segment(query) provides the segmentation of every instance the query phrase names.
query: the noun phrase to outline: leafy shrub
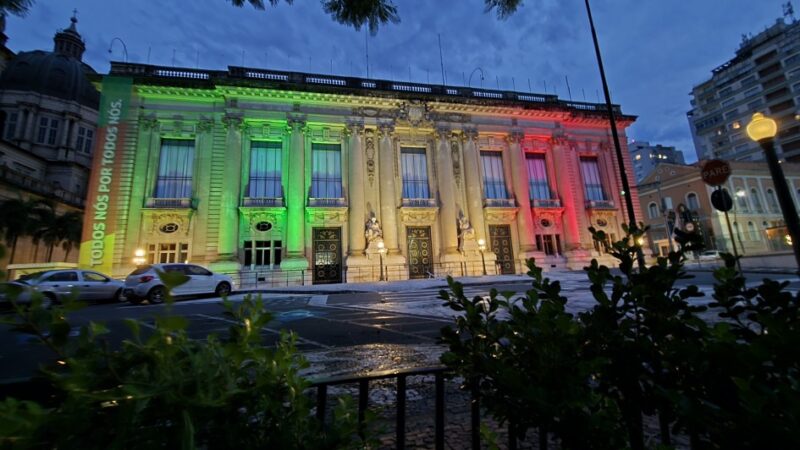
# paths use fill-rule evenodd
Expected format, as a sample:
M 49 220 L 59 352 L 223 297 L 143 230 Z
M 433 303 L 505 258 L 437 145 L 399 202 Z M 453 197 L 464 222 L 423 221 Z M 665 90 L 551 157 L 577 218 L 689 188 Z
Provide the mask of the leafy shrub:
M 93 322 L 81 327 L 77 339 L 68 338 L 72 328 L 66 318 L 68 311 L 79 306 L 69 301 L 63 306 L 47 310 L 36 304 L 27 309 L 16 307 L 18 318 L 14 324 L 18 331 L 34 334 L 58 355 L 58 364 L 44 370 L 54 392 L 49 404 L 6 398 L 0 405 L 0 447 L 27 448 L 167 448 L 171 449 L 258 448 L 300 449 L 359 448 L 367 444 L 357 437 L 358 419 L 350 399 L 340 399 L 327 428 L 323 429 L 313 415 L 312 403 L 305 393 L 310 384 L 297 373 L 306 363 L 295 350 L 295 336 L 283 332 L 274 348 L 263 347 L 261 331 L 272 318 L 260 300 L 248 296 L 240 305 L 224 300 L 225 316 L 230 322 L 229 338 L 224 340 L 210 335 L 205 341 L 188 338 L 186 318 L 169 314 L 157 317 L 153 329 L 141 329 L 138 321 L 126 320 L 132 336 L 117 349 L 111 349 L 105 326 Z M 161 274 L 166 285 L 175 286 L 183 282 L 181 275 Z

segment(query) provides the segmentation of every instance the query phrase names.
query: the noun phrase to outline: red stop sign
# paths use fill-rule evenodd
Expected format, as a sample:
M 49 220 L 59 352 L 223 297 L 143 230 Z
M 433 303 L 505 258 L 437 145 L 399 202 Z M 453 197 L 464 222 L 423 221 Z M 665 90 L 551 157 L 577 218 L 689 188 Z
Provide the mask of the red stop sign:
M 729 177 L 731 173 L 731 169 L 729 163 L 725 161 L 717 159 L 707 161 L 702 167 L 701 172 L 703 181 L 710 186 L 718 186 L 724 183 Z

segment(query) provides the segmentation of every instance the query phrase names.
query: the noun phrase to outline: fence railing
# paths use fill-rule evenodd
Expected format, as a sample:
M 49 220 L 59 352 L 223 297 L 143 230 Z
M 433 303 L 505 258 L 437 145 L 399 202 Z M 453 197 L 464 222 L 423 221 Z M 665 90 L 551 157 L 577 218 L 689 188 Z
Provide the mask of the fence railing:
M 411 267 L 407 264 L 383 264 L 383 279 L 381 279 L 381 268 L 380 264 L 358 267 L 342 267 L 341 272 L 342 283 L 374 282 L 383 281 L 398 281 L 412 279 L 443 279 L 449 276 L 456 278 L 468 276 L 497 275 L 502 274 L 501 261 L 486 260 L 484 274 L 484 262 L 472 260 L 460 262 L 437 263 L 426 266 Z M 309 285 L 313 284 L 313 267 L 304 270 L 258 269 L 246 269 L 236 272 L 228 273 L 233 279 L 238 289 L 257 289 Z M 519 261 L 513 260 L 514 273 L 525 273 L 528 269 Z
M 359 434 L 363 437 L 365 433 L 365 419 L 369 404 L 370 382 L 395 379 L 396 387 L 395 448 L 401 450 L 406 449 L 406 431 L 407 381 L 409 377 L 434 377 L 434 444 L 436 450 L 443 450 L 445 446 L 445 376 L 453 374 L 446 367 L 425 367 L 397 370 L 381 371 L 359 376 L 342 376 L 316 379 L 312 380 L 312 388 L 316 388 L 316 418 L 324 425 L 325 421 L 329 386 L 358 385 L 358 410 Z M 480 428 L 480 398 L 476 383 L 472 383 L 473 387 L 470 392 L 470 443 L 473 450 L 481 449 Z M 517 450 L 518 437 L 515 433 L 515 426 L 513 422 L 508 424 L 508 449 Z

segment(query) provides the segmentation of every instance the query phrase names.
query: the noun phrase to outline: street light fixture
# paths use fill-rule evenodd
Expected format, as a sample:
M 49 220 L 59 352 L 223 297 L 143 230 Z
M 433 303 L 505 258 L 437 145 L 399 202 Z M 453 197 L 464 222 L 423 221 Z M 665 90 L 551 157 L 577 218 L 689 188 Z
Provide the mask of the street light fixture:
M 384 273 L 383 256 L 386 251 L 385 245 L 383 241 L 379 241 L 377 245 L 378 246 L 378 250 L 380 261 L 380 274 L 379 281 L 385 281 Z
M 136 266 L 144 265 L 146 261 L 145 258 L 145 250 L 140 248 L 139 248 L 134 251 L 134 255 L 133 262 Z
M 111 54 L 113 49 L 113 45 L 115 41 L 119 41 L 123 48 L 123 52 L 124 62 L 127 63 L 128 61 L 128 55 L 127 48 L 124 42 L 121 38 L 115 37 L 111 40 L 110 45 L 107 53 Z
M 774 146 L 774 139 L 777 132 L 777 125 L 776 121 L 759 113 L 755 113 L 746 129 L 748 136 L 753 140 L 758 142 L 765 154 L 775 190 L 792 243 L 792 246 L 798 269 L 800 275 L 800 245 L 795 244 L 800 240 L 800 222 L 797 211 L 790 194 L 789 188 L 776 154 Z
M 480 252 L 482 260 L 483 274 L 485 277 L 487 274 L 485 260 L 484 252 L 486 249 L 486 241 L 482 238 L 478 240 L 478 248 Z

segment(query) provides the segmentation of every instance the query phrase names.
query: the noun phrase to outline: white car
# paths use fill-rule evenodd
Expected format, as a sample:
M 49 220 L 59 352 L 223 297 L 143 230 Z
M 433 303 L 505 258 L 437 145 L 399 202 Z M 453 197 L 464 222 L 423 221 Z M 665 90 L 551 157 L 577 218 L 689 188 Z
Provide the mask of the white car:
M 178 272 L 188 276 L 188 281 L 172 289 L 169 293 L 175 297 L 213 294 L 217 296 L 225 296 L 231 293 L 233 288 L 233 281 L 228 275 L 216 274 L 198 265 L 177 263 L 162 264 L 142 265 L 135 270 L 126 278 L 123 294 L 132 304 L 139 304 L 146 299 L 150 304 L 163 303 L 167 294 L 167 288 L 158 276 L 158 272 Z
M 702 261 L 712 261 L 716 260 L 721 259 L 721 252 L 717 250 L 706 250 L 699 255 L 699 259 Z

